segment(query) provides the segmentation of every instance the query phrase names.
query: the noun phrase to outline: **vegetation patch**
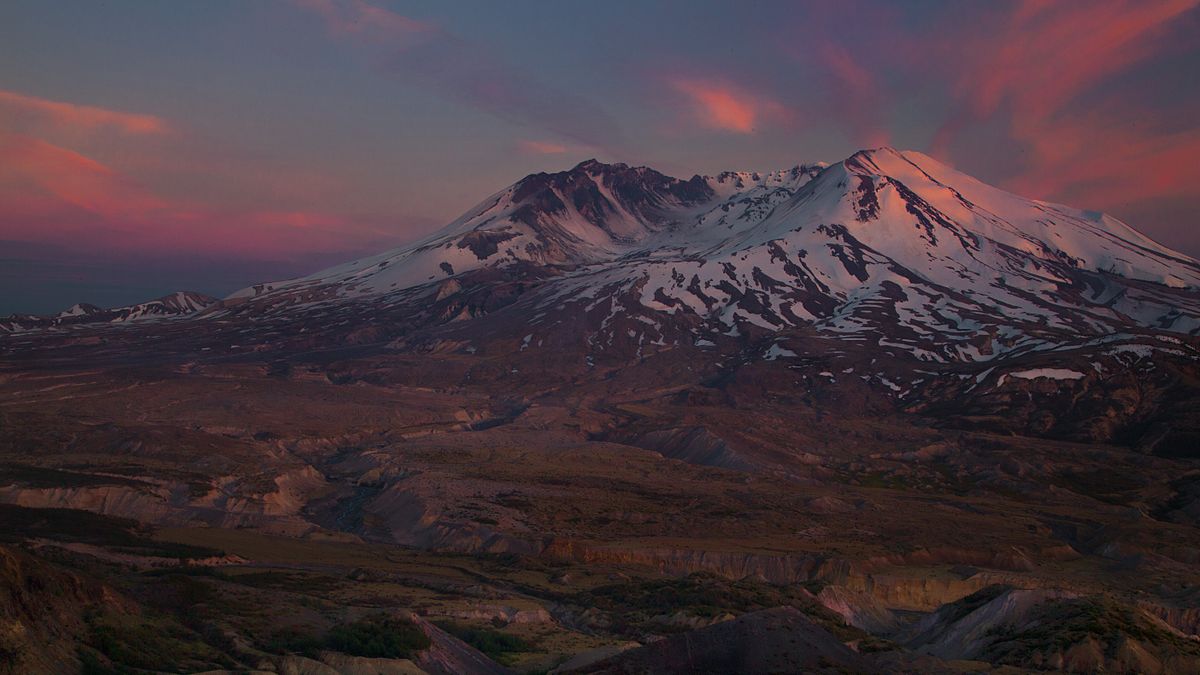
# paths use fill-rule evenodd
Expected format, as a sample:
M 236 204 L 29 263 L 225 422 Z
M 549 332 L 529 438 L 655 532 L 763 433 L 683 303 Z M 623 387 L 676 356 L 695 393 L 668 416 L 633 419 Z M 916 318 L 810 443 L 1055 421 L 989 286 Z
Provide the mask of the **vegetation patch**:
M 382 613 L 376 613 L 353 622 L 336 624 L 323 637 L 316 628 L 305 626 L 280 629 L 259 641 L 259 646 L 266 651 L 280 654 L 291 653 L 315 659 L 322 650 L 335 651 L 354 656 L 373 658 L 411 659 L 431 645 L 430 640 L 417 625 L 405 619 Z
M 431 645 L 430 640 L 416 625 L 409 621 L 382 613 L 377 613 L 348 624 L 339 624 L 331 629 L 325 641 L 327 648 L 350 655 L 375 658 L 410 658 Z
M 447 621 L 435 623 L 440 628 L 478 650 L 494 660 L 506 665 L 511 665 L 512 661 L 511 656 L 516 653 L 532 652 L 536 650 L 536 646 L 523 638 L 487 628 L 477 628 Z
M 81 651 L 85 672 L 100 673 L 126 673 L 134 669 L 173 672 L 189 672 L 233 668 L 236 664 L 229 657 L 208 644 L 197 634 L 170 617 L 142 615 L 122 615 L 99 612 L 86 617 L 89 633 L 85 646 Z
M 325 647 L 325 641 L 318 636 L 315 630 L 293 627 L 277 631 L 268 636 L 261 646 L 265 651 L 281 654 L 291 653 L 315 659 L 319 656 L 319 652 Z

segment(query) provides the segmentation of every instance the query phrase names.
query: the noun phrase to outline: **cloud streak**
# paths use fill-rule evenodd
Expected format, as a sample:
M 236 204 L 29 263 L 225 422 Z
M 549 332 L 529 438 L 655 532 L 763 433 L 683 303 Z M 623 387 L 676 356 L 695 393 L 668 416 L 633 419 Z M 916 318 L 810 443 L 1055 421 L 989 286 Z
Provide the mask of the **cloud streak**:
M 0 240 L 33 243 L 51 243 L 77 249 L 86 248 L 92 255 L 114 253 L 213 255 L 234 259 L 287 260 L 336 251 L 360 251 L 392 241 L 392 230 L 383 224 L 393 219 L 358 217 L 318 210 L 232 209 L 216 205 L 166 198 L 140 185 L 129 176 L 93 158 L 37 139 L 9 134 L 0 136 Z
M 176 181 L 194 181 L 198 173 L 223 172 L 271 192 L 290 182 L 290 171 L 272 172 L 200 162 L 179 133 L 160 117 L 50 100 L 8 91 L 0 91 L 0 239 L 28 244 L 49 243 L 86 250 L 92 255 L 117 252 L 207 254 L 237 258 L 258 257 L 284 261 L 334 251 L 354 251 L 392 241 L 380 218 L 352 217 L 319 209 L 230 208 L 197 200 L 195 196 L 166 197 L 119 167 L 97 158 L 86 149 L 99 133 L 113 131 L 123 136 L 120 157 L 126 164 L 149 166 L 151 174 L 171 173 Z M 294 185 L 290 195 L 274 195 L 279 202 L 297 201 Z M 143 144 L 146 140 L 166 138 L 170 144 Z
M 939 130 L 934 142 L 935 153 L 952 156 L 954 143 L 972 126 L 997 118 L 1005 120 L 1009 137 L 1027 151 L 1024 170 L 1006 182 L 1009 188 L 1034 196 L 1068 200 L 1093 208 L 1110 208 L 1126 203 L 1189 193 L 1200 180 L 1200 165 L 1193 160 L 1200 145 L 1200 134 L 1193 130 L 1172 131 L 1155 122 L 1157 113 L 1123 91 L 1106 91 L 1102 84 L 1149 62 L 1175 48 L 1167 37 L 1181 16 L 1198 6 L 1197 0 L 1127 1 L 1072 3 L 1024 0 L 1003 13 L 979 22 L 988 29 L 969 31 L 945 46 L 947 52 L 962 54 L 962 58 L 947 61 L 954 95 L 963 107 Z
M 6 202 L 10 208 L 21 203 L 24 196 L 36 201 L 50 199 L 105 218 L 117 218 L 142 214 L 164 207 L 164 202 L 125 179 L 110 167 L 84 155 L 35 138 L 13 134 L 2 134 L 0 138 L 0 185 L 7 195 Z
M 291 0 L 295 6 L 318 15 L 334 37 L 396 47 L 423 36 L 435 33 L 436 29 L 432 24 L 407 17 L 362 0 Z
M 110 129 L 129 135 L 153 135 L 167 133 L 169 128 L 165 120 L 152 115 L 129 113 L 92 106 L 68 103 L 31 96 L 0 89 L 0 119 L 11 126 L 20 125 L 44 128 L 49 127 L 82 131 L 91 131 Z
M 682 76 L 673 76 L 665 79 L 669 88 L 681 97 L 683 111 L 701 127 L 739 134 L 750 134 L 760 129 L 764 124 L 785 121 L 791 116 L 788 109 L 773 98 L 752 92 L 728 80 Z
M 989 115 L 1007 102 L 1022 123 L 1059 112 L 1074 97 L 1106 78 L 1161 52 L 1165 45 L 1157 40 L 1162 30 L 1174 19 L 1197 5 L 1196 0 L 1124 0 L 1088 3 L 1068 3 L 1043 0 L 1021 0 L 1010 13 L 984 31 L 972 35 L 960 61 L 963 66 L 956 83 L 957 94 L 969 101 L 977 115 Z
M 891 138 L 882 118 L 881 109 L 886 105 L 886 97 L 876 75 L 863 66 L 855 56 L 843 46 L 827 39 L 817 50 L 818 61 L 825 66 L 832 105 L 848 130 L 853 141 L 860 146 L 877 147 L 890 144 Z

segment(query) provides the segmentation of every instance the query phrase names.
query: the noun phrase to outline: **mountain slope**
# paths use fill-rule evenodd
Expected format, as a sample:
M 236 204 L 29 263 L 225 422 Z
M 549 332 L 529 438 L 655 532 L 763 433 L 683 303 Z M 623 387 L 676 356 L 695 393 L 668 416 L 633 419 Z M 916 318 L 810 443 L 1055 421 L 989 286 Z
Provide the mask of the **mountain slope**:
M 618 360 L 681 347 L 746 350 L 745 340 L 758 341 L 748 357 L 769 360 L 796 355 L 788 336 L 804 331 L 923 362 L 979 362 L 1116 341 L 1141 351 L 1182 350 L 1171 342 L 1145 339 L 1164 333 L 1190 337 L 1200 333 L 1200 263 L 1157 244 L 1110 216 L 1023 198 L 984 184 L 919 153 L 882 148 L 858 153 L 834 165 L 805 165 L 770 173 L 730 173 L 679 180 L 648 169 L 586 161 L 564 172 L 533 174 L 485 200 L 439 232 L 418 242 L 290 281 L 260 284 L 235 293 L 216 306 L 207 298 L 179 296 L 103 313 L 82 305 L 49 319 L 10 318 L 7 330 L 131 321 L 154 316 L 193 316 L 240 346 L 299 335 L 308 349 L 323 341 L 385 342 L 406 334 L 405 345 L 452 337 L 464 349 L 478 350 L 498 341 L 518 341 L 522 350 L 551 345 Z
M 756 222 L 749 223 L 715 245 L 669 252 L 660 247 L 642 259 L 590 270 L 565 285 L 557 299 L 604 292 L 636 296 L 636 305 L 663 313 L 686 312 L 735 332 L 750 324 L 768 330 L 807 325 L 864 340 L 872 334 L 906 345 L 916 355 L 937 360 L 979 360 L 1022 347 L 1048 346 L 1082 336 L 1098 336 L 1137 326 L 1193 334 L 1200 327 L 1196 288 L 1200 283 L 1198 263 L 1154 244 L 1112 218 L 1022 199 L 962 178 L 962 190 L 946 185 L 915 164 L 913 157 L 939 174 L 962 177 L 930 159 L 885 150 L 859 154 L 826 170 Z M 984 335 L 990 344 L 971 345 Z
M 678 180 L 647 169 L 587 161 L 564 173 L 532 175 L 488 199 L 440 232 L 420 242 L 288 282 L 261 285 L 233 294 L 227 304 L 251 303 L 260 313 L 302 313 L 345 301 L 441 307 L 427 318 L 432 323 L 480 317 L 511 304 L 534 343 L 584 314 L 594 318 L 585 337 L 592 348 L 601 350 L 619 342 L 661 347 L 739 335 L 809 327 L 846 340 L 893 345 L 924 361 L 981 361 L 1116 334 L 1144 331 L 1200 332 L 1200 263 L 1159 245 L 1112 217 L 1024 198 L 990 187 L 919 153 L 880 149 L 860 152 L 835 165 L 809 165 L 772 173 L 732 173 Z M 503 326 L 479 326 L 481 340 L 504 331 Z M 498 300 L 494 292 L 498 284 L 519 284 Z
M 519 261 L 557 265 L 581 264 L 609 260 L 667 226 L 673 214 L 713 198 L 712 188 L 698 176 L 687 182 L 668 177 L 650 169 L 602 164 L 589 159 L 570 170 L 553 174 L 535 174 L 488 198 L 436 234 L 417 243 L 288 282 L 261 285 L 235 293 L 234 298 L 329 284 L 343 284 L 348 292 L 379 293 L 399 289 L 482 267 L 508 264 Z

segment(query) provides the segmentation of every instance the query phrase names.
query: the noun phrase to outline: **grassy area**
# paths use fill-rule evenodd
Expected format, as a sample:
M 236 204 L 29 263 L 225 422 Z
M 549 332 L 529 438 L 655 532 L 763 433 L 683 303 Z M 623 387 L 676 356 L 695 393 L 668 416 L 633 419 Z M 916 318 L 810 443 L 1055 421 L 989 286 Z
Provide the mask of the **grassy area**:
M 161 672 L 188 672 L 235 667 L 235 662 L 219 650 L 208 644 L 200 636 L 171 617 L 158 615 L 127 615 L 99 612 L 87 617 L 89 635 L 80 651 L 85 673 L 126 673 L 138 670 L 149 670 Z
M 335 651 L 354 656 L 374 658 L 411 659 L 431 645 L 429 638 L 413 623 L 405 619 L 385 613 L 375 613 L 352 622 L 336 624 L 324 632 L 313 626 L 294 626 L 274 631 L 257 642 L 264 651 L 279 654 L 293 653 L 316 659 L 321 651 Z
M 535 651 L 536 646 L 523 638 L 498 631 L 493 629 L 472 627 L 448 621 L 436 622 L 437 626 L 483 653 L 494 660 L 506 665 L 512 665 L 511 655 L 518 653 L 525 653 Z
M 325 641 L 327 648 L 354 656 L 378 658 L 413 658 L 416 653 L 428 648 L 431 644 L 429 638 L 414 624 L 406 620 L 379 612 L 349 624 L 340 624 L 331 629 Z

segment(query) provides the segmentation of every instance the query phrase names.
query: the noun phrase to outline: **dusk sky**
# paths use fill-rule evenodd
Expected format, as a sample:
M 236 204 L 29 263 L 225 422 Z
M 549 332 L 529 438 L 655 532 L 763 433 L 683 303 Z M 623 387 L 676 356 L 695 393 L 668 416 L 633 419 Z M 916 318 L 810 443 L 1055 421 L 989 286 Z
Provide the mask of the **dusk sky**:
M 397 245 L 442 226 L 484 197 L 531 172 L 566 169 L 586 158 L 648 166 L 679 176 L 840 160 L 861 148 L 887 145 L 926 152 L 980 178 L 1023 195 L 1111 213 L 1170 247 L 1200 257 L 1200 0 L 1105 2 L 663 2 L 391 2 L 387 0 L 207 0 L 200 2 L 6 0 L 0 4 L 0 312 L 54 312 L 80 300 L 111 307 L 188 289 L 220 296 L 255 282 L 286 278 Z

